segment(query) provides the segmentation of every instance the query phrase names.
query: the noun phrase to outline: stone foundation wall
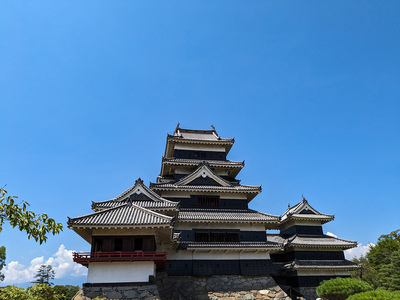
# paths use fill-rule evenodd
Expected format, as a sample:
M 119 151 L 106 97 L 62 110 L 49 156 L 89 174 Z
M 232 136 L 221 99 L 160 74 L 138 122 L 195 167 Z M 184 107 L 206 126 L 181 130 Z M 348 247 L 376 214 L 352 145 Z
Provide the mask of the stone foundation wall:
M 291 300 L 280 288 L 271 276 L 252 276 L 230 275 L 217 275 L 204 277 L 186 276 L 169 276 L 164 273 L 158 273 L 156 282 L 161 300 L 238 300 L 263 299 L 286 300 Z
M 83 288 L 83 294 L 90 299 L 97 297 L 102 297 L 108 299 L 114 299 L 125 300 L 129 299 L 152 300 L 254 300 L 290 300 L 290 298 L 284 293 L 271 276 L 253 276 L 231 275 L 217 275 L 204 277 L 188 276 L 169 276 L 164 272 L 159 272 L 155 284 L 129 285 L 111 285 L 97 286 L 85 285 Z
M 130 299 L 153 300 L 161 300 L 158 294 L 157 286 L 153 284 L 148 284 L 144 285 L 125 285 L 117 286 L 113 285 L 95 286 L 83 286 L 83 295 L 90 299 L 97 297 L 109 299 L 127 300 Z

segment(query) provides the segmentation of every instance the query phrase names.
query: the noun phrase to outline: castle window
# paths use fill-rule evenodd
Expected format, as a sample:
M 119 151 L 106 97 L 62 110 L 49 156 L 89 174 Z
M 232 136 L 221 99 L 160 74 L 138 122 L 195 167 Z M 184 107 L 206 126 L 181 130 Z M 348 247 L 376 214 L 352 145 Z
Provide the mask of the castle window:
M 217 197 L 201 196 L 202 197 L 198 197 L 198 202 L 199 206 L 218 206 L 219 198 Z
M 114 245 L 114 251 L 122 251 L 123 239 L 121 238 L 117 238 L 116 240 L 115 238 Z
M 204 233 L 196 232 L 195 235 L 195 242 L 208 242 L 208 233 Z
M 215 232 L 211 232 L 210 235 L 210 241 L 213 242 L 224 242 L 224 233 L 220 232 L 222 233 Z
M 231 233 L 227 232 L 225 235 L 225 241 L 228 242 L 239 242 L 239 237 L 238 233 Z

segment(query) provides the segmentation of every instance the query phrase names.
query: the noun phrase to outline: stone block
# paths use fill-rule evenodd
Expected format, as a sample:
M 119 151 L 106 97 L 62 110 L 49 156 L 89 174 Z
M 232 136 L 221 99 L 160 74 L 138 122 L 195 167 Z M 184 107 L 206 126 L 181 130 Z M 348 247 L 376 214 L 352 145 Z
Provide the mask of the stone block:
M 135 292 L 137 291 L 131 290 L 127 290 L 129 291 L 124 291 L 123 294 L 123 298 L 132 299 L 134 299 L 139 297 L 139 293 Z
M 109 291 L 105 296 L 109 299 L 122 299 L 122 294 L 118 292 L 114 291 Z
M 270 293 L 270 291 L 265 289 L 266 290 L 260 290 L 259 293 L 263 295 L 266 295 Z

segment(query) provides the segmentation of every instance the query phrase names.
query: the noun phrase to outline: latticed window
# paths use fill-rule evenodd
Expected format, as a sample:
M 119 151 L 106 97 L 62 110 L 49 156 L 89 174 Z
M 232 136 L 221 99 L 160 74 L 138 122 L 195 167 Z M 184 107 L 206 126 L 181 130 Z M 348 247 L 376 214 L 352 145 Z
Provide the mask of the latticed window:
M 208 233 L 204 233 L 196 232 L 195 235 L 195 241 L 198 242 L 208 242 Z
M 238 233 L 233 233 L 227 232 L 225 235 L 225 241 L 228 242 L 239 242 L 239 237 Z
M 217 197 L 211 197 L 201 196 L 203 197 L 198 197 L 198 202 L 200 206 L 218 206 L 218 202 L 219 198 Z
M 213 242 L 224 242 L 224 233 L 220 232 L 222 233 L 216 232 L 211 232 L 210 235 L 210 241 Z

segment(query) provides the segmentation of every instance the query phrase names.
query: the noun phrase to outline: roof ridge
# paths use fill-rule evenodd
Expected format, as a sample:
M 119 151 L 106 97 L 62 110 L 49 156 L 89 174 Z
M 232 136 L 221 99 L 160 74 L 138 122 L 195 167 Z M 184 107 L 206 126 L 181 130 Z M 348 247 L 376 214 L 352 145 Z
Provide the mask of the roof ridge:
M 179 183 L 185 182 L 187 180 L 192 177 L 195 177 L 190 181 L 186 183 L 189 183 L 195 179 L 203 175 L 196 176 L 200 171 L 200 170 L 204 168 L 208 171 L 214 176 L 223 182 L 228 186 L 233 186 L 232 184 L 220 176 L 212 170 L 207 162 L 208 161 L 203 161 L 201 162 L 200 162 L 197 168 L 191 173 L 181 178 L 181 179 L 174 183 L 174 185 L 180 185 Z M 184 183 L 181 185 L 185 185 Z

